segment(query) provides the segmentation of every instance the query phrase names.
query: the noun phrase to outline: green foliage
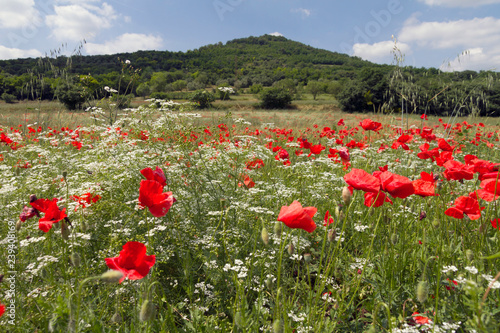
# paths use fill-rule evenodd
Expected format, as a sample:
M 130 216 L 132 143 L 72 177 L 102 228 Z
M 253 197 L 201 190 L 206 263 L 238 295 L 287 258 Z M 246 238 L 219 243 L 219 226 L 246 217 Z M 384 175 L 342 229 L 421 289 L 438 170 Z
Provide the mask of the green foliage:
M 338 95 L 337 99 L 342 110 L 350 112 L 362 112 L 368 110 L 368 105 L 365 100 L 365 94 L 367 90 L 363 83 L 356 81 L 348 81 Z
M 151 89 L 150 85 L 146 83 L 141 83 L 137 86 L 136 90 L 136 94 L 140 96 L 145 97 L 150 95 L 152 90 Z
M 13 95 L 5 92 L 3 94 L 2 92 L 1 99 L 3 100 L 7 103 L 15 103 L 13 102 L 17 101 L 16 96 Z
M 114 94 L 110 97 L 110 101 L 114 103 L 118 109 L 121 109 L 130 108 L 132 99 L 133 99 L 134 95 L 132 94 L 122 95 Z
M 83 87 L 78 83 L 74 83 L 75 79 L 70 77 L 67 78 L 69 79 L 60 81 L 55 92 L 56 97 L 68 110 L 72 110 L 81 109 L 83 104 L 87 101 L 87 94 L 84 87 Z
M 278 87 L 271 87 L 273 88 L 268 88 L 263 91 L 260 96 L 261 102 L 261 107 L 265 109 L 283 109 L 289 106 L 292 100 L 292 96 L 289 92 Z
M 191 94 L 190 99 L 193 103 L 195 103 L 198 108 L 203 109 L 211 107 L 211 103 L 215 101 L 215 95 L 205 90 L 199 90 Z
M 317 81 L 311 81 L 307 83 L 306 90 L 311 94 L 312 94 L 314 100 L 316 100 L 317 95 L 324 91 L 325 90 L 323 84 Z
M 252 94 L 258 94 L 263 90 L 263 86 L 260 84 L 254 84 L 250 86 L 249 91 Z

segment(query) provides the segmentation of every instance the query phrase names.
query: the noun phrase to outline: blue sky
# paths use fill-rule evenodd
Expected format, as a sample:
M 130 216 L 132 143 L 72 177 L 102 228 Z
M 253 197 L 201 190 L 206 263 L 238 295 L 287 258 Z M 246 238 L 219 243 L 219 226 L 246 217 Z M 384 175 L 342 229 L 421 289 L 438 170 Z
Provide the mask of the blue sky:
M 491 70 L 500 71 L 500 0 L 355 0 L 351 1 L 299 0 L 105 0 L 0 0 L 0 59 L 42 56 L 60 48 L 67 55 L 80 45 L 82 54 L 110 54 L 140 50 L 157 50 L 180 51 L 192 50 L 202 46 L 244 37 L 268 34 L 280 34 L 289 39 L 319 48 L 354 55 L 378 63 L 394 63 L 394 55 L 391 51 L 395 44 L 404 55 L 404 64 L 419 67 L 434 67 L 446 70 Z

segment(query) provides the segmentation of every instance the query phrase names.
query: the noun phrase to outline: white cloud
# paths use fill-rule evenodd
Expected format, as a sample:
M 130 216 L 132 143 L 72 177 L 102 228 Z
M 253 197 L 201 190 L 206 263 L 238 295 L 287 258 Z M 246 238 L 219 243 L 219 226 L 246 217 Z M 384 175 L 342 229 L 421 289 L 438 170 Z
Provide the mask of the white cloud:
M 366 60 L 379 63 L 390 63 L 394 57 L 395 43 L 392 41 L 383 41 L 376 43 L 372 44 L 362 43 L 357 43 L 353 45 L 353 49 L 354 55 Z M 398 42 L 396 45 L 399 50 L 404 54 L 408 54 L 412 52 L 409 45 L 404 43 Z
M 442 22 L 419 22 L 415 17 L 408 20 L 399 34 L 399 39 L 405 42 L 415 42 L 421 46 L 442 49 L 458 47 L 469 48 L 491 45 L 500 42 L 500 19 L 489 17 L 484 18 L 476 18 L 469 20 L 461 20 Z
M 31 25 L 37 26 L 41 24 L 40 14 L 36 8 L 35 10 L 35 4 L 34 0 L 0 0 L 0 28 L 22 28 Z
M 488 50 L 484 50 L 483 48 L 474 48 L 463 52 L 462 54 L 458 55 L 452 60 L 445 62 L 440 68 L 441 70 L 446 71 L 452 71 L 475 70 L 473 71 L 488 70 L 496 71 L 500 70 L 500 45 Z
M 432 6 L 455 7 L 476 7 L 484 5 L 495 4 L 499 4 L 500 0 L 419 0 L 419 1 L 424 3 L 427 5 Z
M 0 59 L 4 60 L 7 59 L 28 58 L 36 58 L 42 56 L 41 52 L 35 49 L 25 50 L 14 48 L 8 48 L 4 46 L 0 45 Z
M 92 39 L 100 30 L 111 27 L 113 21 L 118 18 L 112 6 L 104 2 L 101 7 L 92 5 L 83 1 L 66 1 L 74 4 L 53 7 L 56 15 L 48 15 L 46 18 L 46 23 L 52 30 L 52 36 L 61 41 L 78 41 L 84 39 Z
M 84 46 L 86 53 L 90 55 L 103 54 L 112 54 L 126 52 L 132 52 L 140 50 L 158 50 L 162 45 L 162 37 L 150 35 L 131 33 L 125 33 L 114 40 L 106 42 L 102 44 L 92 43 L 86 43 Z
M 311 14 L 311 10 L 302 8 L 295 8 L 290 10 L 292 11 L 290 12 L 295 13 L 300 13 L 304 19 L 310 16 Z
M 283 37 L 285 36 L 281 33 L 277 32 L 272 32 L 274 33 L 270 33 L 267 35 L 282 37 Z

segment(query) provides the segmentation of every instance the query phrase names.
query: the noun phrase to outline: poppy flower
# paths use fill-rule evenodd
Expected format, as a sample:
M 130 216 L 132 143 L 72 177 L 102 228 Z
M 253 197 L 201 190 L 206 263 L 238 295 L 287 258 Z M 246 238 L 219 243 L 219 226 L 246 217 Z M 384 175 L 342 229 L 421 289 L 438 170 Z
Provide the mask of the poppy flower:
M 417 312 L 415 312 L 412 314 L 413 320 L 414 318 L 415 323 L 422 325 L 426 324 L 430 324 L 431 322 L 431 320 L 429 318 L 422 316 Z
M 417 156 L 421 159 L 430 159 L 434 162 L 435 158 L 439 157 L 439 150 L 437 147 L 430 150 L 429 151 L 430 145 L 427 143 L 422 144 L 424 145 L 419 146 L 419 149 L 422 151 L 417 154 Z
M 497 178 L 489 178 L 482 181 L 481 181 L 480 185 L 481 189 L 477 190 L 477 193 L 479 197 L 486 201 L 490 202 L 496 200 L 500 197 L 500 180 Z
M 406 177 L 386 171 L 383 172 L 377 171 L 374 172 L 374 176 L 380 179 L 381 185 L 383 190 L 389 193 L 393 197 L 401 198 L 403 199 L 413 194 L 414 194 L 413 182 Z
M 35 216 L 39 216 L 39 215 L 36 209 L 32 207 L 24 206 L 22 211 L 19 217 L 19 219 L 23 222 Z
M 451 146 L 445 139 L 441 138 L 439 139 L 438 140 L 438 147 L 443 151 L 448 151 L 452 152 L 454 150 L 455 146 Z
M 460 219 L 464 218 L 464 213 L 472 220 L 478 220 L 481 216 L 481 211 L 485 207 L 480 207 L 477 199 L 470 195 L 468 196 L 462 196 L 457 198 L 454 203 L 454 206 L 449 208 L 445 211 L 445 214 L 451 217 L 455 218 Z
M 47 199 L 39 199 L 35 201 L 30 203 L 32 207 L 41 212 L 45 213 L 44 217 L 40 218 L 39 223 L 39 229 L 47 233 L 52 227 L 52 225 L 67 217 L 66 213 L 65 215 L 66 207 L 61 211 L 57 204 L 57 197 L 51 200 Z
M 324 217 L 324 224 L 322 225 L 327 226 L 331 224 L 334 223 L 334 219 L 333 218 L 330 214 L 328 210 L 327 210 Z
M 166 177 L 162 169 L 157 166 L 156 166 L 155 170 L 153 170 L 149 167 L 141 170 L 141 174 L 148 180 L 154 180 L 158 182 L 163 186 L 166 186 Z
M 442 165 L 447 169 L 444 171 L 444 175 L 447 180 L 463 180 L 461 179 L 470 180 L 474 177 L 474 167 L 471 165 L 467 165 L 455 160 L 448 160 Z
M 5 312 L 5 305 L 0 303 L 0 317 L 2 317 Z
M 433 196 L 435 196 L 440 195 L 435 193 L 435 190 L 436 186 L 432 171 L 429 175 L 427 172 L 421 172 L 421 178 L 413 181 L 413 185 L 415 193 L 413 193 L 422 197 Z
M 390 203 L 392 206 L 393 202 L 386 195 L 383 191 L 380 191 L 376 193 L 371 192 L 367 192 L 364 194 L 365 202 L 364 200 L 364 205 L 368 207 L 379 207 L 383 205 L 386 202 Z
M 381 128 L 382 130 L 382 124 L 378 122 L 373 121 L 370 119 L 364 119 L 363 121 L 359 123 L 359 127 L 360 126 L 366 131 L 373 131 L 378 132 Z
M 326 148 L 320 144 L 316 145 L 312 145 L 310 148 L 310 152 L 308 156 L 309 157 L 313 154 L 318 155 L 322 152 L 321 151 L 325 150 Z
M 500 231 L 500 218 L 496 218 L 498 219 L 494 219 L 490 221 L 492 226 L 495 229 L 499 229 Z
M 282 206 L 277 220 L 282 222 L 290 228 L 297 228 L 302 229 L 310 233 L 316 229 L 316 225 L 312 218 L 317 212 L 317 208 L 313 207 L 304 207 L 297 201 L 293 201 L 290 206 Z
M 245 186 L 247 188 L 252 188 L 256 185 L 255 184 L 251 178 L 247 175 L 242 175 L 241 177 L 244 183 L 240 182 L 238 184 L 239 187 Z
M 161 217 L 165 216 L 173 204 L 177 200 L 172 196 L 172 192 L 167 192 L 163 193 L 163 186 L 158 182 L 154 180 L 142 180 L 140 185 L 139 194 L 139 203 L 142 208 L 147 207 L 153 216 L 157 217 Z
M 275 157 L 276 160 L 287 160 L 289 158 L 289 154 L 285 149 L 281 148 L 278 153 Z
M 110 258 L 105 258 L 106 265 L 111 269 L 123 273 L 123 277 L 119 280 L 120 284 L 126 277 L 130 280 L 136 280 L 144 278 L 149 272 L 151 268 L 155 263 L 155 255 L 146 255 L 147 250 L 145 245 L 139 242 L 129 241 L 122 248 L 118 257 Z
M 404 150 L 409 150 L 409 148 L 406 143 L 407 143 L 414 137 L 411 135 L 406 134 L 402 135 L 393 143 L 391 147 L 392 149 L 396 149 L 401 146 Z
M 344 179 L 348 185 L 352 186 L 355 190 L 362 190 L 366 192 L 371 192 L 375 193 L 379 192 L 381 184 L 379 179 L 362 169 L 353 168 L 348 174 L 344 175 Z
M 257 158 L 251 161 L 246 162 L 245 167 L 249 170 L 260 168 L 264 166 L 264 163 L 262 159 L 259 159 Z

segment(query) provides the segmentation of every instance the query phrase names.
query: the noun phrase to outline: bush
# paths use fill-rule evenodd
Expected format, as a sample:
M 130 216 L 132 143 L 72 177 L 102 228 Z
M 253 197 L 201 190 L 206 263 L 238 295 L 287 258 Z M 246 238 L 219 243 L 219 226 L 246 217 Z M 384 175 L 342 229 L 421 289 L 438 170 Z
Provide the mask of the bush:
M 81 109 L 83 104 L 86 102 L 86 96 L 84 88 L 79 85 L 73 83 L 68 81 L 63 81 L 58 85 L 56 90 L 55 95 L 60 102 L 64 104 L 65 107 L 69 110 Z
M 205 90 L 199 90 L 190 95 L 190 101 L 191 101 L 197 104 L 197 107 L 201 109 L 208 108 L 210 107 L 212 102 L 215 101 L 215 95 Z
M 117 108 L 122 109 L 129 108 L 131 105 L 131 100 L 132 100 L 134 96 L 133 94 L 130 94 L 126 95 L 115 95 L 111 96 L 110 100 L 114 103 L 115 103 Z
M 13 95 L 5 92 L 1 95 L 1 99 L 5 101 L 7 103 L 13 103 L 18 100 L 17 99 L 16 96 Z
M 367 90 L 366 86 L 363 85 L 362 82 L 356 81 L 348 81 L 338 95 L 337 98 L 339 105 L 343 111 L 352 112 L 359 111 L 357 112 L 369 111 L 368 105 L 365 100 L 365 94 Z
M 252 84 L 254 85 L 250 86 L 249 91 L 252 94 L 258 94 L 262 92 L 263 88 L 264 87 L 260 84 Z
M 282 109 L 287 108 L 290 104 L 292 100 L 292 95 L 287 91 L 277 87 L 273 87 L 265 90 L 261 94 L 261 107 L 265 109 Z

